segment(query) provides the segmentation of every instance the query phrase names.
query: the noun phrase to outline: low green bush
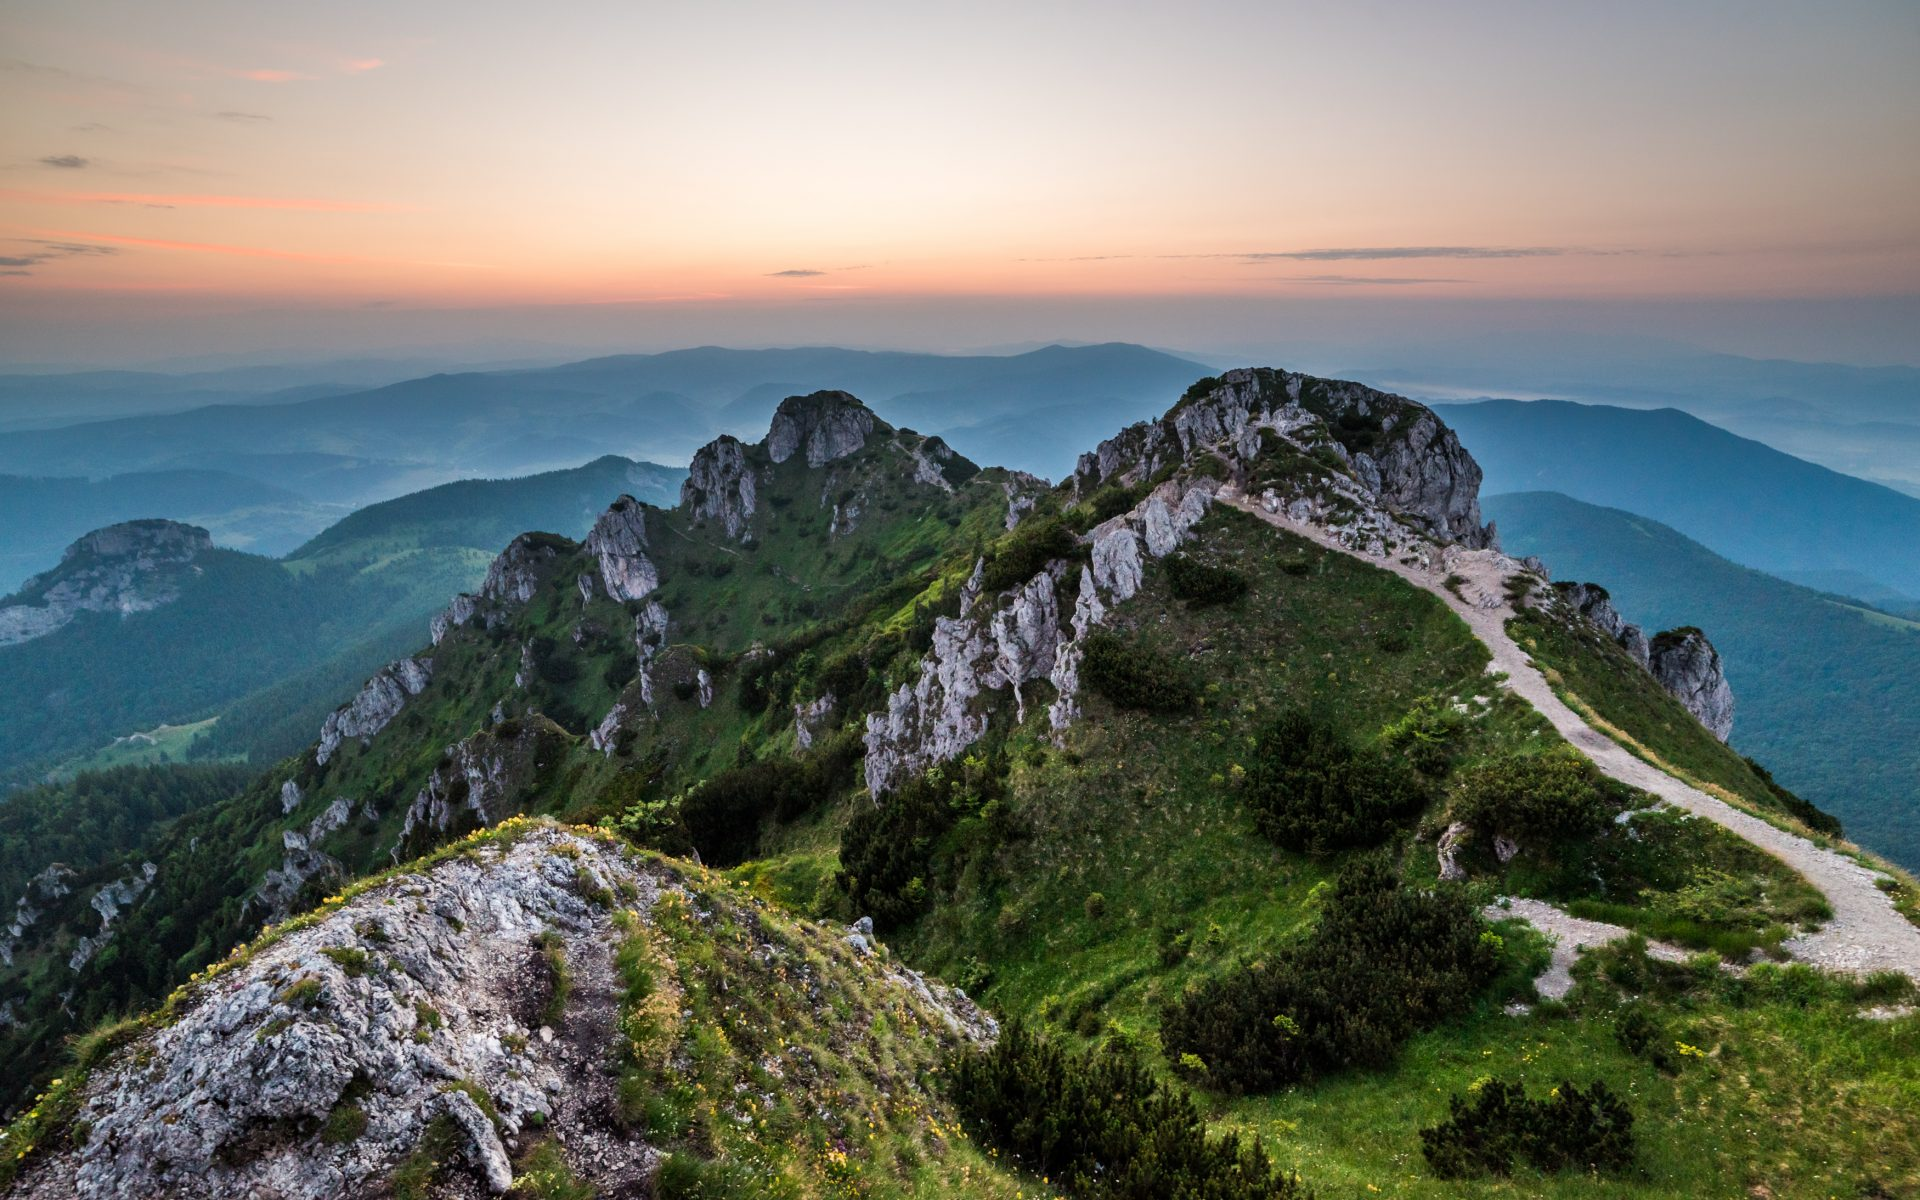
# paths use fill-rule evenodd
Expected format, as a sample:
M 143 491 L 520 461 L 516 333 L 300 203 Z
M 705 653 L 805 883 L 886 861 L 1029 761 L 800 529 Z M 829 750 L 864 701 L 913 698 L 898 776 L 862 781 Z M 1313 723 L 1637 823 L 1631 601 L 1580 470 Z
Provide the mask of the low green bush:
M 1197 705 L 1199 691 L 1185 665 L 1146 645 L 1107 631 L 1095 631 L 1084 638 L 1081 678 L 1088 688 L 1119 707 L 1164 714 L 1179 714 L 1192 711 Z
M 1285 848 L 1317 854 L 1380 844 L 1402 819 L 1422 808 L 1427 798 L 1419 779 L 1397 763 L 1373 751 L 1356 748 L 1331 726 L 1296 709 L 1282 716 L 1258 735 L 1245 791 L 1261 832 Z
M 1522 845 L 1536 847 L 1589 838 L 1606 825 L 1617 808 L 1593 763 L 1569 749 L 1539 754 L 1510 753 L 1466 769 L 1457 776 L 1451 794 L 1448 816 L 1488 835 L 1504 835 Z
M 1256 1138 L 1243 1141 L 1235 1134 L 1209 1137 L 1203 1117 L 1187 1095 L 1160 1083 L 1134 1057 L 1107 1046 L 1087 1053 L 1067 1050 L 1016 1022 L 988 1049 L 964 1053 L 953 1066 L 952 1096 L 971 1134 L 1012 1160 L 1083 1200 L 1155 1200 L 1167 1196 L 1191 1200 L 1287 1200 L 1307 1194 L 1296 1177 L 1273 1168 Z
M 1370 857 L 1348 865 L 1334 881 L 1321 920 L 1305 940 L 1197 984 L 1162 1010 L 1161 1039 L 1170 1063 L 1182 1076 L 1228 1092 L 1261 1092 L 1344 1069 L 1386 1065 L 1406 1039 L 1460 1011 L 1492 980 L 1498 965 L 1499 938 L 1489 931 L 1463 889 L 1422 890 L 1400 883 L 1383 860 Z
M 1184 553 L 1176 553 L 1163 560 L 1167 570 L 1172 594 L 1194 608 L 1207 607 L 1231 603 L 1243 597 L 1249 589 L 1249 579 L 1241 572 L 1232 568 L 1210 563 Z
M 1473 1090 L 1471 1102 L 1457 1093 L 1449 1099 L 1449 1120 L 1419 1131 L 1424 1154 L 1433 1173 L 1444 1180 L 1510 1174 L 1516 1162 L 1525 1162 L 1542 1171 L 1618 1172 L 1632 1165 L 1634 1156 L 1633 1115 L 1625 1102 L 1598 1080 L 1585 1089 L 1564 1080 L 1543 1100 L 1528 1099 L 1520 1083 L 1488 1079 Z

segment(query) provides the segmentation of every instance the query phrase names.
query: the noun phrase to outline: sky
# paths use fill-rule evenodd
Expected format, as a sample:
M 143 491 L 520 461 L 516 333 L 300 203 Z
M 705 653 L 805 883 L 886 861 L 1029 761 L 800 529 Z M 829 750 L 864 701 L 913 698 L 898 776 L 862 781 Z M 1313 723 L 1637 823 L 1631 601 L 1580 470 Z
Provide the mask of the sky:
M 1920 5 L 1888 3 L 974 3 L 963 5 L 607 2 L 527 3 L 10 0 L 0 27 L 0 360 L 21 363 L 129 362 L 219 354 L 357 352 L 409 346 L 664 348 L 675 344 L 817 342 L 958 349 L 1066 338 L 1134 340 L 1216 353 L 1317 338 L 1355 343 L 1553 330 L 1672 336 L 1735 352 L 1876 363 L 1920 361 Z

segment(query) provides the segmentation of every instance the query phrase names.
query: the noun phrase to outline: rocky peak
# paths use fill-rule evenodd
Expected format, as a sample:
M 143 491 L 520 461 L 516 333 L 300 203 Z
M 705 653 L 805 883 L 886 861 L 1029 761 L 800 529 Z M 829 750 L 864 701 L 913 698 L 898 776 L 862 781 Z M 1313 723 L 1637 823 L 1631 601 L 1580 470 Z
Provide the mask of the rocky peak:
M 802 450 L 809 467 L 817 467 L 859 451 L 876 426 L 875 415 L 853 395 L 840 391 L 821 391 L 805 396 L 788 397 L 776 410 L 764 445 L 773 463 L 783 463 Z
M 1647 637 L 1640 626 L 1627 622 L 1612 604 L 1610 595 L 1604 587 L 1594 583 L 1565 583 L 1555 585 L 1562 597 L 1582 616 L 1622 647 L 1644 668 L 1650 667 L 1650 647 Z
M 1658 633 L 1651 641 L 1649 668 L 1655 679 L 1672 694 L 1710 731 L 1723 742 L 1729 737 L 1733 723 L 1734 701 L 1720 656 L 1701 630 L 1690 626 Z
M 1151 478 L 1165 466 L 1204 452 L 1223 460 L 1239 481 L 1262 450 L 1264 435 L 1277 437 L 1343 471 L 1372 502 L 1390 513 L 1415 521 L 1433 539 L 1479 549 L 1493 544 L 1492 529 L 1481 522 L 1477 493 L 1483 473 L 1455 435 L 1424 405 L 1358 384 L 1267 368 L 1247 368 L 1198 383 L 1165 417 L 1129 427 L 1080 458 L 1073 481 L 1082 494 L 1107 481 L 1133 485 Z
M 629 495 L 621 495 L 597 520 L 585 543 L 587 551 L 597 559 L 601 579 L 609 596 L 621 601 L 642 599 L 659 586 L 659 572 L 647 554 L 646 507 Z M 582 576 L 583 599 L 589 598 L 590 577 Z
M 343 742 L 353 738 L 364 741 L 373 737 L 397 716 L 409 699 L 424 691 L 432 678 L 432 659 L 425 655 L 393 662 L 369 679 L 354 699 L 329 715 L 323 725 L 316 750 L 316 762 L 323 766 L 336 754 Z
M 719 520 L 730 538 L 739 538 L 747 529 L 757 505 L 757 485 L 754 471 L 748 460 L 746 448 L 738 439 L 723 435 L 698 450 L 690 463 L 688 476 L 682 486 L 680 508 L 697 521 Z
M 118 523 L 85 534 L 67 547 L 59 566 L 27 581 L 10 604 L 0 608 L 0 647 L 47 635 L 68 624 L 81 612 L 117 613 L 123 616 L 152 610 L 179 598 L 181 579 L 193 569 L 194 558 L 213 547 L 206 529 L 167 520 L 151 519 Z

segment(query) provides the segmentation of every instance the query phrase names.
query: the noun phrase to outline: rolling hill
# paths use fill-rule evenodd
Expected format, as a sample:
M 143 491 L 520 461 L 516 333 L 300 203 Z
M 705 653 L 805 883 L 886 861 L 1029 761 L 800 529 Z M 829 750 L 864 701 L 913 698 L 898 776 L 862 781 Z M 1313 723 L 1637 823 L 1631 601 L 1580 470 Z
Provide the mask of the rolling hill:
M 1920 499 L 1800 460 L 1672 409 L 1638 410 L 1563 402 L 1500 400 L 1436 407 L 1484 467 L 1486 494 L 1552 489 L 1588 503 L 1620 508 L 1661 521 L 1730 560 L 1773 574 L 1816 571 L 1847 571 L 1905 595 L 1920 594 Z

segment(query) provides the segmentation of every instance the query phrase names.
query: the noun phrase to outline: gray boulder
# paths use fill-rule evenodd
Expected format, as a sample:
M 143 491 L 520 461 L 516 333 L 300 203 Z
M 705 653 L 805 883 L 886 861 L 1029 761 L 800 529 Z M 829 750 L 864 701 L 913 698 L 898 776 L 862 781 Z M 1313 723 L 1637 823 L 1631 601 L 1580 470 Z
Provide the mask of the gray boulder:
M 1650 671 L 1665 689 L 1672 694 L 1710 731 L 1723 742 L 1729 737 L 1734 721 L 1734 702 L 1720 656 L 1701 630 L 1691 627 L 1683 627 L 1655 635 L 1650 644 Z

